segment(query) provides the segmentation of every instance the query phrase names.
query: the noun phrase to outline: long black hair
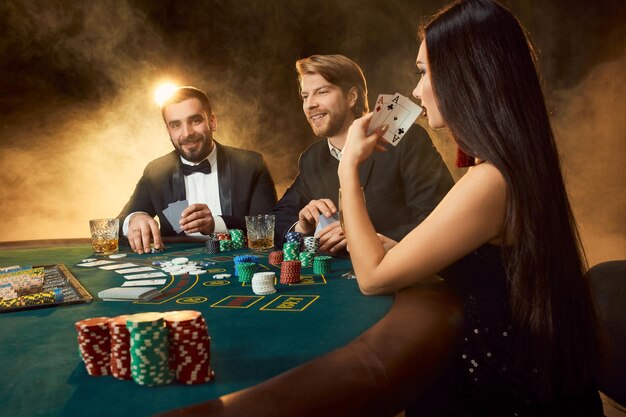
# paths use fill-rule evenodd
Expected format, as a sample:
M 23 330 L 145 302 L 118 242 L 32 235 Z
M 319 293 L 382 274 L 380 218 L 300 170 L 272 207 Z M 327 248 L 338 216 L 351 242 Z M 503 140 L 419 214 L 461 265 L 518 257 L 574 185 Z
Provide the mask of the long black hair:
M 502 248 L 510 292 L 512 316 L 518 330 L 519 342 L 516 356 L 519 365 L 536 370 L 537 384 L 533 388 L 540 399 L 556 395 L 571 395 L 591 386 L 600 359 L 599 328 L 588 282 L 583 277 L 586 265 L 575 222 L 565 189 L 558 155 L 537 69 L 534 51 L 523 28 L 511 12 L 497 2 L 489 0 L 459 0 L 440 11 L 421 31 L 427 49 L 432 87 L 441 113 L 460 149 L 469 155 L 488 161 L 498 168 L 507 182 L 507 204 L 504 240 L 510 244 Z

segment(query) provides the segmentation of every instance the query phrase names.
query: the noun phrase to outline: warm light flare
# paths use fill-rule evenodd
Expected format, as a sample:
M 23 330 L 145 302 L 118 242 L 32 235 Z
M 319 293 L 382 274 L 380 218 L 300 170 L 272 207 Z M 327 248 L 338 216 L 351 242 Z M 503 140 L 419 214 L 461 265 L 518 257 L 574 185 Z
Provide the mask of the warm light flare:
M 169 98 L 178 87 L 171 83 L 163 83 L 157 87 L 154 94 L 154 98 L 158 105 L 162 106 L 165 101 Z

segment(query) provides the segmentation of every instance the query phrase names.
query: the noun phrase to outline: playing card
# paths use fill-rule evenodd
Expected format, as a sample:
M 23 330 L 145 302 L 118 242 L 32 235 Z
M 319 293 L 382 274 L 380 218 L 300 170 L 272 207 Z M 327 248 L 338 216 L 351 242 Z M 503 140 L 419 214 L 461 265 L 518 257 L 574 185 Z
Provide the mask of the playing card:
M 181 227 L 179 223 L 182 213 L 189 205 L 188 200 L 182 200 L 174 203 L 170 203 L 167 208 L 163 210 L 163 213 L 176 232 L 179 233 L 182 231 Z
M 140 287 L 130 288 L 114 287 L 99 292 L 98 297 L 105 301 L 144 300 L 149 300 L 162 294 L 154 287 Z
M 396 94 L 384 108 L 381 115 L 377 121 L 382 125 L 387 124 L 390 126 L 383 136 L 386 140 L 395 147 L 413 124 L 423 109 L 419 106 L 400 94 Z
M 101 266 L 98 268 L 105 270 L 111 270 L 128 268 L 132 267 L 136 267 L 139 265 L 132 263 L 125 263 L 121 264 L 113 264 L 109 265 Z
M 78 264 L 77 265 L 77 266 L 84 267 L 92 267 L 110 264 L 115 263 L 115 261 L 101 260 L 97 260 L 99 261 L 89 262 L 85 262 Z
M 315 230 L 314 235 L 317 236 L 319 232 L 327 226 L 334 223 L 339 221 L 339 219 L 338 214 L 334 214 L 334 215 L 328 218 L 321 214 L 320 214 L 318 218 L 318 223 Z
M 380 117 L 386 105 L 390 102 L 394 95 L 390 94 L 380 94 L 377 99 L 373 111 L 373 115 L 368 128 L 368 135 L 382 124 L 379 123 Z
M 161 285 L 165 284 L 167 280 L 165 279 L 147 279 L 143 280 L 129 281 L 123 283 L 121 287 L 140 286 L 146 286 Z
M 381 94 L 377 100 L 370 123 L 368 130 L 368 134 L 384 124 L 388 124 L 389 128 L 383 136 L 386 140 L 394 146 L 396 146 L 404 135 L 413 124 L 423 109 L 406 97 L 397 93 L 394 95 L 387 95 Z
M 124 278 L 128 280 L 146 279 L 151 278 L 165 277 L 167 276 L 165 273 L 161 272 L 153 272 L 149 273 L 144 273 L 129 275 L 125 275 Z
M 134 273 L 140 272 L 155 271 L 155 269 L 151 267 L 145 266 L 141 267 L 136 267 L 132 268 L 120 269 L 115 270 L 115 272 L 116 272 L 123 275 L 123 274 Z

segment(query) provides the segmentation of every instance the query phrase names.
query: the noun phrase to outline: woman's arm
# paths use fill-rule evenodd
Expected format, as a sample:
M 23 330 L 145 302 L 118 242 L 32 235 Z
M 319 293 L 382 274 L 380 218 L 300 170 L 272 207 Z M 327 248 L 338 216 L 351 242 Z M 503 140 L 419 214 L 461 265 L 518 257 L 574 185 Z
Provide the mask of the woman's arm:
M 352 124 L 339 168 L 339 174 L 345 230 L 352 262 L 361 291 L 365 294 L 387 293 L 406 287 L 432 275 L 484 244 L 501 236 L 504 225 L 506 198 L 506 186 L 503 176 L 492 164 L 484 163 L 472 168 L 452 189 L 432 213 L 397 245 L 386 253 L 370 221 L 360 188 L 357 165 L 369 156 L 378 142 L 381 132 L 366 136 L 366 129 L 370 118 L 360 118 Z

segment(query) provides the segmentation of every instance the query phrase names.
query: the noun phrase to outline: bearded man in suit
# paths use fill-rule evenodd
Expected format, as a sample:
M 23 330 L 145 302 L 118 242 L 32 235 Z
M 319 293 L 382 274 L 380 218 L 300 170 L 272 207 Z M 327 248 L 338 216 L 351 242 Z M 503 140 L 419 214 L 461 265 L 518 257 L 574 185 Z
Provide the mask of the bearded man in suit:
M 177 236 L 175 229 L 163 212 L 169 204 L 186 199 L 190 204 L 182 213 L 179 223 L 181 230 L 180 235 L 205 236 L 215 232 L 222 232 L 232 228 L 245 229 L 245 215 L 268 214 L 276 203 L 276 193 L 273 180 L 261 155 L 255 152 L 222 145 L 212 137 L 217 128 L 217 119 L 211 108 L 208 95 L 195 87 L 185 86 L 177 88 L 161 107 L 162 116 L 175 150 L 150 162 L 147 166 L 130 199 L 118 217 L 122 223 L 121 234 L 127 237 L 132 250 L 138 253 L 149 252 L 151 242 L 157 250 L 163 247 L 163 236 Z M 159 218 L 160 228 L 156 221 L 155 216 Z
M 322 224 L 331 223 L 316 232 L 320 239 L 320 250 L 337 254 L 345 251 L 347 242 L 339 222 L 329 220 L 337 215 L 340 189 L 337 170 L 349 129 L 353 121 L 368 112 L 366 80 L 359 66 L 353 61 L 342 55 L 315 55 L 297 61 L 296 66 L 304 113 L 314 134 L 322 139 L 314 143 L 301 154 L 299 162 L 299 173 L 273 210 L 276 217 L 275 239 L 279 244 L 284 238 L 285 233 L 292 230 L 308 235 L 314 234 L 322 216 L 329 219 Z M 376 152 L 360 168 L 360 176 L 367 208 L 373 224 L 383 244 L 390 245 L 400 240 L 426 218 L 454 184 L 453 180 L 440 155 L 434 147 L 426 131 L 420 125 L 414 125 L 406 134 L 396 148 L 389 146 L 387 152 Z

